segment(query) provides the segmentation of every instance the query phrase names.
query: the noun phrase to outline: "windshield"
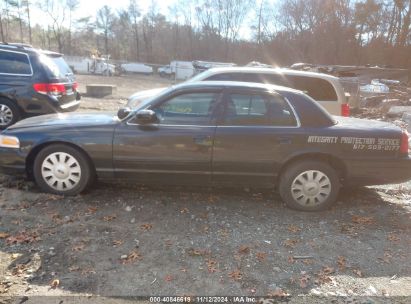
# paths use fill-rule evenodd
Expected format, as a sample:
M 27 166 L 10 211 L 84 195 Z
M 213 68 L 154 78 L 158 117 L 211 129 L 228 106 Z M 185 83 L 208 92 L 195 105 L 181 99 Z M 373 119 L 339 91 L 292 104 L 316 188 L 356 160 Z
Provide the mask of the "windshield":
M 207 69 L 206 71 L 204 71 L 194 76 L 186 81 L 187 82 L 192 82 L 201 81 L 208 77 L 209 72 Z
M 71 69 L 67 64 L 63 58 L 62 56 L 50 56 L 42 54 L 41 56 L 40 54 L 40 60 L 43 65 L 44 65 L 47 75 L 52 78 L 56 78 L 60 79 L 63 78 L 67 78 L 67 76 L 73 75 L 73 73 Z

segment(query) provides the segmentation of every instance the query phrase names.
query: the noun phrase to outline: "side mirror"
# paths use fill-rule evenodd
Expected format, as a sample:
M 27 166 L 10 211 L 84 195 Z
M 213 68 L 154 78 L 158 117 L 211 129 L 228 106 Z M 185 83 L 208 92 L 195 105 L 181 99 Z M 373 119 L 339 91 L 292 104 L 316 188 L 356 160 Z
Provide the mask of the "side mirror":
M 137 112 L 136 116 L 136 120 L 138 124 L 149 124 L 158 122 L 158 118 L 155 112 L 151 110 L 145 109 L 146 110 L 141 110 Z
M 121 120 L 125 118 L 131 113 L 131 109 L 127 107 L 123 108 L 120 108 L 117 113 L 118 118 Z

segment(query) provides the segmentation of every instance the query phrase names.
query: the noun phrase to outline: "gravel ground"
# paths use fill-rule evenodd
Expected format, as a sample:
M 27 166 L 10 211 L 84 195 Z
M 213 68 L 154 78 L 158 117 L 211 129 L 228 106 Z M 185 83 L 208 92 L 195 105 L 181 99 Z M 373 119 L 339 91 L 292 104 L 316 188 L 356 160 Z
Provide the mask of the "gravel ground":
M 97 183 L 88 193 L 74 197 L 62 197 L 40 193 L 37 187 L 30 182 L 0 175 L 0 303 L 131 303 L 136 299 L 123 297 L 173 295 L 183 296 L 230 295 L 271 296 L 276 301 L 298 303 L 411 303 L 411 184 L 405 184 L 371 188 L 343 189 L 336 205 L 329 211 L 313 213 L 295 212 L 284 207 L 276 193 L 251 189 L 216 189 L 161 187 L 146 187 L 133 185 Z M 113 83 L 139 83 L 132 89 L 119 89 L 117 97 L 100 99 L 84 98 L 81 110 L 115 110 L 133 90 L 168 85 L 166 80 L 142 76 L 106 78 Z M 100 82 L 101 76 L 79 76 L 78 80 L 82 84 Z

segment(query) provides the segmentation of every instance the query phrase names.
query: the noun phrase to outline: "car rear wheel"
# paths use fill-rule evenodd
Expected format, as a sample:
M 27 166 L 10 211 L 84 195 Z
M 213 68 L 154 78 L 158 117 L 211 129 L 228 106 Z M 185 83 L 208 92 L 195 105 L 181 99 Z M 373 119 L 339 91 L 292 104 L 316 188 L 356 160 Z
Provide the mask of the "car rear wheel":
M 300 161 L 286 168 L 284 172 L 280 178 L 280 182 L 279 186 L 280 194 L 287 206 L 293 209 L 304 211 L 317 211 L 326 209 L 332 205 L 336 200 L 340 189 L 340 183 L 338 174 L 332 167 L 325 163 L 318 161 Z
M 18 108 L 12 101 L 5 99 L 0 98 L 0 129 L 4 129 L 8 127 L 18 121 L 20 117 L 20 112 Z
M 39 187 L 46 192 L 61 195 L 76 195 L 82 192 L 90 185 L 93 179 L 93 172 L 88 160 L 83 153 L 76 149 L 67 145 L 55 144 L 47 147 L 40 151 L 35 159 L 33 171 L 35 180 Z

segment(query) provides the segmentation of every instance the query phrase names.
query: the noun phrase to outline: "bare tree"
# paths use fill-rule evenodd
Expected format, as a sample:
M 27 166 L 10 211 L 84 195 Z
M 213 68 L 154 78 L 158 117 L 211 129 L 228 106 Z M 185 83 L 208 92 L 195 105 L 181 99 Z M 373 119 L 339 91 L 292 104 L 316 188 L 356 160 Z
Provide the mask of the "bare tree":
M 97 11 L 96 24 L 97 28 L 103 31 L 104 39 L 104 46 L 105 54 L 109 53 L 108 43 L 108 39 L 111 32 L 114 16 L 110 8 L 106 5 L 105 5 Z
M 66 5 L 68 9 L 69 13 L 68 28 L 68 49 L 69 55 L 72 51 L 72 16 L 74 11 L 78 8 L 79 4 L 79 0 L 66 0 Z
M 50 38 L 50 32 L 52 32 L 55 40 L 56 40 L 58 46 L 58 50 L 61 54 L 63 52 L 64 42 L 64 32 L 65 30 L 64 25 L 66 14 L 66 7 L 62 1 L 64 0 L 44 0 L 38 3 L 39 8 L 43 10 L 51 20 L 51 25 L 48 26 L 47 37 L 49 48 L 51 43 Z
M 130 2 L 128 8 L 128 13 L 130 17 L 132 25 L 132 30 L 134 38 L 136 55 L 135 57 L 138 62 L 140 59 L 139 35 L 139 19 L 141 15 L 140 10 L 137 4 L 136 0 L 130 0 Z

